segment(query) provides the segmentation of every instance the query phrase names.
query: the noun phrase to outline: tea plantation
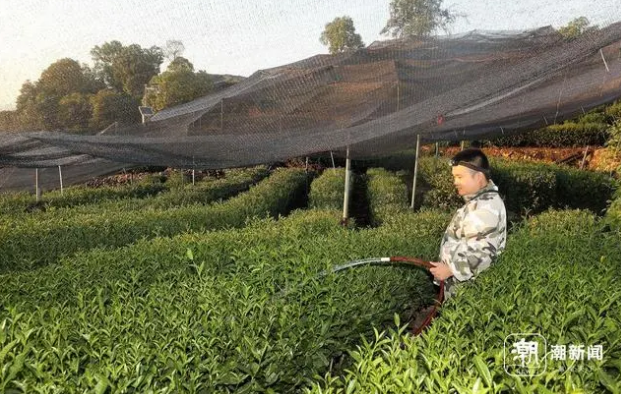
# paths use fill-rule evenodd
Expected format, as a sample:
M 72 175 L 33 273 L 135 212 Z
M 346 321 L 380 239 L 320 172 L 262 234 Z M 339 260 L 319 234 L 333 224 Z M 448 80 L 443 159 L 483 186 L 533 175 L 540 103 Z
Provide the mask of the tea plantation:
M 426 159 L 421 166 L 424 192 L 420 209 L 411 211 L 405 179 L 411 175 L 374 167 L 353 176 L 353 184 L 364 187 L 371 227 L 360 226 L 353 217 L 344 227 L 340 223 L 345 171 L 328 169 L 320 174 L 293 168 L 230 170 L 222 179 L 207 178 L 195 185 L 168 184 L 153 178 L 132 186 L 66 189 L 63 197 L 51 192 L 34 211 L 30 195 L 4 196 L 0 201 L 0 393 L 607 393 L 621 392 L 621 290 L 617 283 L 621 273 L 621 196 L 610 178 L 602 174 L 506 162 L 495 163 L 494 176 L 514 217 L 506 248 L 499 261 L 441 306 L 439 315 L 422 335 L 413 337 L 406 326 L 414 311 L 433 302 L 436 290 L 428 273 L 422 269 L 403 267 L 367 267 L 323 276 L 319 274 L 347 261 L 371 257 L 403 255 L 436 261 L 440 239 L 458 203 L 452 194 L 449 167 L 436 159 Z M 548 345 L 601 346 L 601 357 L 578 360 L 546 357 L 545 371 L 531 371 L 530 376 L 514 376 L 506 370 L 505 338 L 514 333 L 536 333 L 546 338 Z

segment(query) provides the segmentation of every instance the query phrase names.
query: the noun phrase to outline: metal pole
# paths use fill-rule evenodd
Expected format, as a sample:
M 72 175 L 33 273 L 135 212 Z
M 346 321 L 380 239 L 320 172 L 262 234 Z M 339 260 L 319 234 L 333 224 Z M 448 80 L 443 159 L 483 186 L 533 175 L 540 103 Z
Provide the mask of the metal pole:
M 305 171 L 308 172 L 309 158 L 307 155 L 305 162 Z
M 350 182 L 351 172 L 350 170 L 351 166 L 350 153 L 349 146 L 347 146 L 346 157 L 345 187 L 344 193 L 343 212 L 343 218 L 342 223 L 345 224 L 348 218 L 349 210 L 350 188 Z
M 435 157 L 437 158 L 439 155 L 439 144 L 437 141 L 435 144 Z
M 41 199 L 41 192 L 39 184 L 39 170 L 40 169 L 36 168 L 35 173 L 35 188 L 36 202 L 39 202 Z
M 411 202 L 411 209 L 414 209 L 415 203 L 416 187 L 417 183 L 418 165 L 419 161 L 420 143 L 420 134 L 417 135 L 416 152 L 415 163 L 413 179 L 413 184 Z
M 335 170 L 335 163 L 333 153 L 333 151 L 330 151 L 331 158 L 332 162 L 333 169 Z
M 64 195 L 63 182 L 61 166 L 60 165 L 58 166 L 59 172 L 60 188 L 61 192 L 61 196 Z
M 195 183 L 195 160 L 193 155 L 193 161 L 192 178 L 192 184 L 194 187 Z

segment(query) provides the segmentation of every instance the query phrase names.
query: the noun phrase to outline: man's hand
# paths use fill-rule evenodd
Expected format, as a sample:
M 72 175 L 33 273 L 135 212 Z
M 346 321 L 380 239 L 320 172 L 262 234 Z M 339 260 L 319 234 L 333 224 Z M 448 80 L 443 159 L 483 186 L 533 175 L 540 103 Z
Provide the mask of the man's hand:
M 438 280 L 445 280 L 453 275 L 452 271 L 448 265 L 442 262 L 431 262 L 431 263 L 434 267 L 431 268 L 430 271 L 434 277 Z

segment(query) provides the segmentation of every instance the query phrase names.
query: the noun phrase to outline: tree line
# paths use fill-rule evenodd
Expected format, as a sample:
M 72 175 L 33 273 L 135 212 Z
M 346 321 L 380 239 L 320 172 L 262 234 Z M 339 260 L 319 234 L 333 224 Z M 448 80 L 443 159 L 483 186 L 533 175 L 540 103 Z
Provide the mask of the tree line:
M 94 64 L 92 68 L 75 60 L 68 58 L 58 60 L 45 69 L 37 81 L 26 81 L 22 86 L 13 111 L 0 111 L 0 131 L 34 131 L 41 130 L 84 131 L 100 130 L 114 123 L 131 124 L 141 121 L 138 105 L 151 106 L 155 111 L 194 100 L 211 92 L 214 87 L 213 78 L 204 71 L 195 71 L 192 63 L 183 56 L 184 48 L 182 41 L 169 40 L 164 47 L 155 46 L 144 48 L 136 44 L 124 45 L 118 41 L 111 41 L 95 47 L 90 51 Z M 448 32 L 449 27 L 460 15 L 442 7 L 443 0 L 391 0 L 390 5 L 390 16 L 381 34 L 403 39 L 428 36 L 441 31 Z M 361 37 L 356 31 L 353 20 L 348 16 L 341 16 L 326 24 L 319 41 L 333 54 L 355 50 L 365 47 Z M 594 28 L 585 17 L 579 17 L 557 30 L 564 39 L 573 39 L 585 32 Z M 170 61 L 165 71 L 160 74 L 160 67 L 166 58 Z
M 16 111 L 0 111 L 0 131 L 33 131 L 42 130 L 87 131 L 100 130 L 114 123 L 129 124 L 139 122 L 141 118 L 138 108 L 142 104 L 158 110 L 193 100 L 210 92 L 213 87 L 212 78 L 204 71 L 195 71 L 192 63 L 182 56 L 185 47 L 179 40 L 169 40 L 164 48 L 156 46 L 144 48 L 137 44 L 125 45 L 118 41 L 111 41 L 95 47 L 90 51 L 94 64 L 92 68 L 73 59 L 65 58 L 54 62 L 42 72 L 38 80 L 24 82 L 16 101 Z M 167 59 L 171 61 L 165 71 L 160 74 L 160 65 Z

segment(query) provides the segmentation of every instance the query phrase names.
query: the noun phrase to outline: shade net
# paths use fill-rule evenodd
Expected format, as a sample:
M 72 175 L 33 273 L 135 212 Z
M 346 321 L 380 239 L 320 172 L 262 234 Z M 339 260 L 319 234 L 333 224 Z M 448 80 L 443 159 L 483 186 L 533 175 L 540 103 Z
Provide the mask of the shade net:
M 334 55 L 320 55 L 282 66 L 258 71 L 236 85 L 185 104 L 159 111 L 145 124 L 114 125 L 93 135 L 45 131 L 0 134 L 0 166 L 32 183 L 33 171 L 8 167 L 34 168 L 67 167 L 65 174 L 75 174 L 74 180 L 132 165 L 151 165 L 183 168 L 212 169 L 247 166 L 330 152 L 342 157 L 348 147 L 352 159 L 368 158 L 415 146 L 418 134 L 422 143 L 438 141 L 471 140 L 511 134 L 559 122 L 599 105 L 612 102 L 621 96 L 621 21 L 585 33 L 570 42 L 550 27 L 518 32 L 472 32 L 460 35 L 376 42 L 363 49 Z M 4 187 L 22 183 L 5 179 Z

